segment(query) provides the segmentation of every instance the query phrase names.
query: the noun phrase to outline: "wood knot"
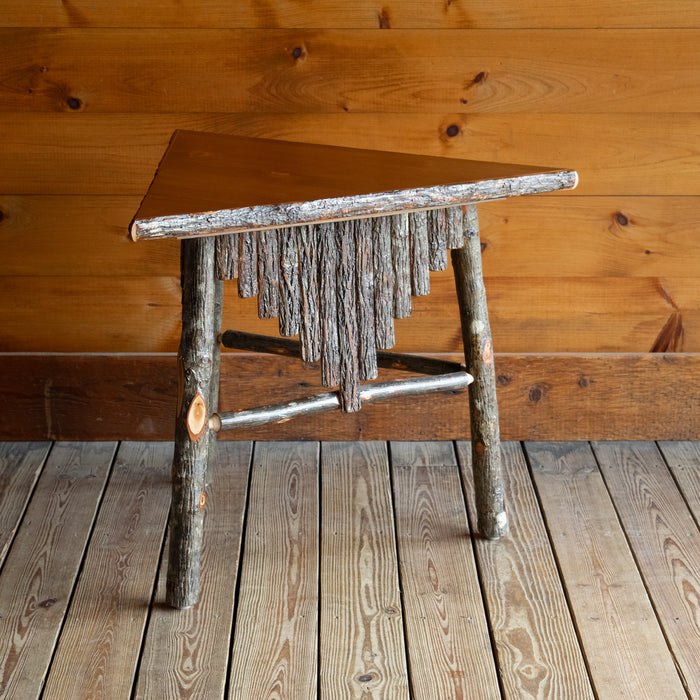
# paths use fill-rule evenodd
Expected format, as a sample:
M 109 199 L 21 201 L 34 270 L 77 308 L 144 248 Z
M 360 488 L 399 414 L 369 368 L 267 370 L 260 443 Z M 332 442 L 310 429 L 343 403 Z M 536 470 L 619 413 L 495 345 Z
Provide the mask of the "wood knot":
M 57 600 L 56 598 L 48 598 L 38 603 L 38 607 L 42 608 L 47 609 L 51 607 L 56 604 Z
M 0 222 L 1 222 L 5 219 L 5 215 L 4 211 L 0 209 Z
M 510 384 L 512 380 L 512 378 L 506 375 L 502 374 L 501 374 L 497 376 L 497 380 L 498 384 L 502 386 L 506 386 Z
M 68 97 L 66 101 L 67 106 L 72 110 L 78 110 L 82 107 L 82 103 L 80 99 L 75 97 Z
M 291 55 L 295 62 L 301 61 L 305 59 L 307 54 L 303 46 L 295 46 L 291 51 Z
M 614 216 L 615 219 L 617 223 L 621 226 L 626 226 L 630 223 L 628 217 L 621 212 L 617 212 Z
M 390 17 L 388 8 L 384 7 L 378 14 L 379 28 L 382 29 L 390 29 Z
M 478 84 L 482 82 L 486 77 L 486 73 L 487 72 L 483 71 L 478 72 L 472 80 L 473 85 L 474 84 Z
M 370 674 L 365 674 L 358 677 L 358 681 L 362 683 L 366 683 L 372 681 L 374 677 Z
M 446 133 L 448 137 L 452 138 L 456 136 L 460 133 L 460 129 L 458 125 L 454 124 L 450 124 L 446 129 Z
M 549 390 L 550 386 L 544 383 L 537 383 L 530 387 L 528 394 L 528 400 L 533 403 L 538 403 L 541 399 L 545 397 Z

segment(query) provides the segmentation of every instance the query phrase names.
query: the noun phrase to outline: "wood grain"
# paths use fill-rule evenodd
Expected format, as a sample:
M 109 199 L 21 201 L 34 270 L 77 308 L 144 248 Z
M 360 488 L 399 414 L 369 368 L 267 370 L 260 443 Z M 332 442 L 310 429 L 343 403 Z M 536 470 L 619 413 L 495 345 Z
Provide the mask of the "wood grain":
M 52 655 L 71 596 L 71 592 L 76 579 L 116 448 L 115 443 L 60 443 L 53 448 L 26 513 L 23 525 L 15 540 L 0 577 L 0 688 L 6 696 L 27 699 L 40 697 L 44 680 L 52 659 Z
M 570 606 L 585 653 L 593 687 L 597 697 L 616 696 L 642 698 L 686 698 L 686 693 L 675 671 L 674 660 L 667 646 L 637 567 L 589 446 L 584 443 L 525 443 L 541 505 L 547 514 L 549 533 L 566 587 Z
M 166 605 L 165 576 L 168 561 L 164 558 L 161 564 L 153 609 L 148 624 L 134 698 L 141 700 L 161 695 L 180 698 L 223 698 L 226 681 L 243 521 L 245 510 L 252 443 L 236 441 L 217 445 L 214 480 L 207 493 L 202 558 L 202 573 L 200 599 L 197 605 L 187 610 L 175 610 Z
M 700 445 L 696 442 L 687 441 L 685 442 L 662 442 L 658 443 L 666 461 L 684 497 L 688 507 L 694 516 L 696 524 L 700 525 Z M 696 434 L 692 439 L 698 439 Z
M 412 691 L 414 698 L 466 700 L 473 696 L 473 688 L 478 686 L 481 697 L 496 697 L 500 694 L 486 618 L 469 535 L 469 528 L 454 451 L 451 443 L 420 443 L 392 442 L 390 446 L 400 573 Z
M 695 379 L 700 371 L 700 359 L 696 354 L 580 355 L 495 355 L 502 439 L 645 439 L 652 435 L 667 440 L 694 439 L 700 434 L 700 413 Z M 96 355 L 5 355 L 0 370 L 3 401 L 10 401 L 19 410 L 0 413 L 0 436 L 4 439 L 172 439 L 177 391 L 175 355 L 134 356 Z M 390 402 L 373 404 L 354 415 L 328 413 L 237 433 L 236 439 L 394 439 L 409 440 L 464 439 L 469 417 L 463 395 L 403 399 L 401 406 L 401 420 L 397 420 L 397 406 Z M 260 405 L 261 400 L 279 402 L 323 392 L 318 369 L 306 369 L 298 360 L 280 357 L 225 353 L 222 358 L 221 410 L 240 410 Z M 386 371 L 381 378 L 400 378 L 404 373 Z M 460 361 L 461 355 L 447 355 L 445 359 Z
M 628 534 L 629 543 L 690 698 L 700 695 L 700 670 L 697 661 L 700 656 L 700 532 L 658 450 L 653 443 L 623 443 L 600 442 L 592 444 L 595 455 L 623 526 Z
M 43 467 L 51 445 L 44 442 L 3 442 L 0 446 L 0 482 L 2 486 L 0 493 L 0 569 L 3 564 L 21 521 L 35 485 Z
M 677 197 L 579 196 L 572 194 L 483 203 L 479 205 L 485 274 L 489 277 L 695 277 L 700 251 L 700 197 L 684 196 Z M 80 195 L 0 195 L 0 239 L 5 253 L 0 259 L 0 276 L 174 276 L 178 274 L 179 246 L 176 241 L 162 241 L 155 245 L 136 245 L 125 236 L 128 225 L 140 202 L 136 196 Z M 75 222 L 89 221 L 91 226 L 76 226 Z M 543 266 L 543 255 L 549 263 Z
M 318 566 L 318 544 L 319 540 L 318 505 L 319 443 L 257 443 L 253 460 L 252 479 L 246 529 L 245 557 L 242 569 L 230 674 L 230 692 L 234 698 L 314 698 L 317 684 Z
M 507 442 L 501 445 L 504 481 L 510 525 L 509 535 L 496 542 L 481 538 L 475 540 L 476 554 L 498 660 L 499 678 L 507 700 L 562 698 L 581 700 L 593 697 L 589 679 L 547 533 L 521 448 L 517 443 Z M 468 443 L 457 442 L 457 450 L 462 471 L 471 521 L 475 522 L 476 517 L 470 448 Z
M 700 278 L 629 278 L 619 277 L 525 278 L 491 277 L 485 280 L 494 345 L 500 352 L 531 353 L 572 352 L 697 352 L 700 347 Z M 0 277 L 5 299 L 0 309 L 0 323 L 3 328 L 0 352 L 170 352 L 178 347 L 181 311 L 178 277 L 115 277 L 107 284 L 105 277 Z M 395 322 L 396 352 L 458 352 L 461 348 L 459 318 L 451 271 L 431 274 L 431 295 L 412 298 L 412 318 Z M 258 319 L 257 299 L 237 300 L 234 287 L 225 284 L 224 319 L 235 318 L 237 329 L 264 335 L 277 335 L 277 321 Z M 293 336 L 299 329 L 287 328 Z
M 337 27 L 379 29 L 418 28 L 500 28 L 582 27 L 601 28 L 677 27 L 696 28 L 700 23 L 700 12 L 694 0 L 680 0 L 662 7 L 654 3 L 602 0 L 573 5 L 565 0 L 502 0 L 498 5 L 478 4 L 466 8 L 458 3 L 426 3 L 421 0 L 407 0 L 378 7 L 372 0 L 360 0 L 350 3 L 333 0 L 317 0 L 311 9 L 291 0 L 278 0 L 273 4 L 261 4 L 252 0 L 230 3 L 223 0 L 163 0 L 155 6 L 148 4 L 135 6 L 125 0 L 94 6 L 58 5 L 50 0 L 8 0 L 4 9 L 3 26 L 118 27 L 207 27 L 276 28 L 283 27 L 318 28 Z
M 164 536 L 169 504 L 169 469 L 172 456 L 172 443 L 122 443 L 91 539 L 89 548 L 45 686 L 44 697 L 100 697 L 108 693 L 113 697 L 127 697 L 131 692 Z
M 409 692 L 402 623 L 403 614 L 397 575 L 397 556 L 390 492 L 388 459 L 385 445 L 371 442 L 345 444 L 331 442 L 322 444 L 321 510 L 321 579 L 320 638 L 323 642 L 320 651 L 320 693 L 323 697 L 344 700 L 351 698 L 409 698 Z
M 696 47 L 700 40 L 699 29 L 629 29 L 623 32 L 582 29 L 482 30 L 365 30 L 207 29 L 47 29 L 0 28 L 0 110 L 8 112 L 225 112 L 324 113 L 361 112 L 466 113 L 657 113 L 661 103 L 665 112 L 698 112 L 700 97 Z M 660 45 L 674 46 L 672 51 L 658 51 Z
M 16 115 L 0 112 L 0 136 L 4 145 L 0 155 L 0 192 L 28 194 L 144 194 L 173 131 L 179 128 L 395 151 L 535 165 L 573 167 L 580 173 L 579 195 L 696 195 L 700 189 L 699 147 L 691 135 L 700 131 L 700 117 L 696 114 L 502 114 L 490 113 L 463 115 L 452 110 L 434 114 L 381 113 L 303 114 L 232 114 L 181 113 L 161 114 L 81 114 L 78 120 L 73 114 L 25 113 L 20 120 Z

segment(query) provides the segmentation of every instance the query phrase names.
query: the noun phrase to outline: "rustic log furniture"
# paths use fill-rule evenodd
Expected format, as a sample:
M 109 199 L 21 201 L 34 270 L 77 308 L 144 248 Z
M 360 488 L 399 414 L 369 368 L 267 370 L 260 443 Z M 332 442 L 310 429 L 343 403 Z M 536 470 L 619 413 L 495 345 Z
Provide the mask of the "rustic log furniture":
M 506 534 L 508 526 L 500 469 L 499 431 L 492 344 L 483 282 L 476 202 L 572 188 L 577 184 L 576 172 L 517 165 L 470 161 L 177 130 L 130 228 L 133 240 L 181 237 L 182 333 L 178 357 L 179 389 L 173 470 L 167 600 L 172 607 L 185 608 L 197 602 L 206 476 L 218 431 L 285 420 L 294 416 L 336 409 L 357 412 L 364 402 L 410 394 L 460 390 L 471 384 L 469 395 L 472 449 L 480 533 L 491 539 Z M 296 355 L 306 362 L 321 362 L 323 385 L 339 390 L 302 400 L 231 413 L 217 413 L 220 343 L 225 347 Z M 394 346 L 394 320 L 411 314 L 411 296 L 429 293 L 429 270 L 445 270 L 450 249 L 461 321 L 466 367 L 459 364 L 376 351 Z M 281 336 L 300 336 L 298 341 L 221 330 L 222 281 L 237 278 L 240 297 L 257 296 L 260 318 L 278 317 Z M 361 385 L 377 376 L 377 366 L 392 366 L 429 376 Z

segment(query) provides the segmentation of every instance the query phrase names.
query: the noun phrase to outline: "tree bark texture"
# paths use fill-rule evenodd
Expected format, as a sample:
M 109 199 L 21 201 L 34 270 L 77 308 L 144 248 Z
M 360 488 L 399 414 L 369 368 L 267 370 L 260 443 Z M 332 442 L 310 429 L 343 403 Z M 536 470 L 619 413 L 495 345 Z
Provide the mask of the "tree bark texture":
M 334 224 L 320 224 L 319 229 L 319 237 L 318 246 L 320 263 L 319 298 L 320 303 L 321 333 L 322 384 L 327 387 L 339 385 L 340 380 L 340 356 L 338 336 L 338 324 L 336 291 L 337 285 L 336 281 L 338 258 L 338 251 Z
M 278 316 L 279 310 L 279 268 L 278 235 L 277 230 L 270 230 L 257 234 L 258 284 L 259 291 L 258 300 L 258 314 L 260 318 L 274 318 Z
M 213 238 L 185 239 L 181 245 L 182 311 L 182 332 L 178 360 L 180 377 L 179 396 L 176 421 L 174 462 L 172 472 L 172 501 L 169 525 L 170 542 L 167 587 L 167 603 L 173 607 L 186 608 L 197 602 L 199 594 L 199 581 L 206 474 L 210 439 L 208 424 L 211 411 L 215 347 L 218 330 L 215 326 L 216 289 L 214 263 L 216 243 Z
M 294 229 L 285 229 L 280 232 L 279 247 L 280 260 L 279 267 L 280 276 L 279 283 L 279 326 L 280 334 L 284 336 L 292 336 L 299 333 L 299 315 L 300 311 L 299 288 L 299 269 L 298 250 L 296 242 L 296 235 Z
M 251 232 L 239 233 L 239 256 L 238 261 L 239 265 L 238 292 L 240 297 L 246 298 L 258 295 L 257 246 L 257 235 Z
M 371 380 L 377 378 L 376 338 L 375 340 L 374 274 L 372 236 L 372 222 L 368 219 L 361 219 L 354 222 L 354 227 L 356 258 L 355 270 L 356 274 L 357 296 L 356 301 L 359 345 L 358 350 L 359 374 L 361 380 Z
M 391 217 L 391 242 L 394 271 L 394 317 L 399 319 L 408 317 L 411 313 L 411 266 L 410 259 L 408 214 L 399 214 Z
M 296 232 L 299 262 L 300 302 L 300 335 L 302 360 L 307 363 L 317 362 L 321 357 L 318 279 L 317 232 L 314 226 L 297 227 Z
M 376 346 L 384 349 L 393 347 L 395 343 L 393 314 L 394 306 L 394 273 L 392 261 L 391 238 L 391 217 L 376 217 L 372 223 L 374 282 L 375 326 L 375 334 Z
M 480 242 L 476 207 L 469 204 L 464 224 L 465 246 L 451 251 L 457 295 L 459 303 L 462 332 L 467 369 L 474 377 L 469 394 L 472 454 L 479 529 L 485 537 L 495 539 L 507 534 L 508 524 L 501 471 L 500 442 L 493 347 L 491 336 L 482 271 Z

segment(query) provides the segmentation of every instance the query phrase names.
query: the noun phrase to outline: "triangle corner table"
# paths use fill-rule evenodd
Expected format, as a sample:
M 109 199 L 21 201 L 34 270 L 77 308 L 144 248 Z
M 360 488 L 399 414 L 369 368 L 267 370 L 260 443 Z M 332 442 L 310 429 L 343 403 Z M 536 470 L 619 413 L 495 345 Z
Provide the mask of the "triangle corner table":
M 279 421 L 329 410 L 356 411 L 368 401 L 469 388 L 471 442 L 479 527 L 482 536 L 495 539 L 507 533 L 508 525 L 501 475 L 499 431 L 493 351 L 481 265 L 481 252 L 476 205 L 480 202 L 574 188 L 579 180 L 575 171 L 176 130 L 130 228 L 132 240 L 174 238 L 181 239 L 182 331 L 178 359 L 179 384 L 173 470 L 167 603 L 185 609 L 198 601 L 206 477 L 218 431 Z M 305 399 L 229 413 L 218 413 L 220 345 L 226 347 L 299 356 L 304 362 L 320 362 L 323 385 L 335 390 Z M 394 346 L 394 319 L 411 315 L 411 297 L 429 293 L 429 271 L 445 269 L 450 250 L 464 346 L 465 365 L 383 351 Z M 232 331 L 221 334 L 222 280 L 237 278 L 240 297 L 257 296 L 260 318 L 279 318 L 280 339 Z M 376 378 L 378 366 L 398 367 L 427 376 L 361 385 Z

